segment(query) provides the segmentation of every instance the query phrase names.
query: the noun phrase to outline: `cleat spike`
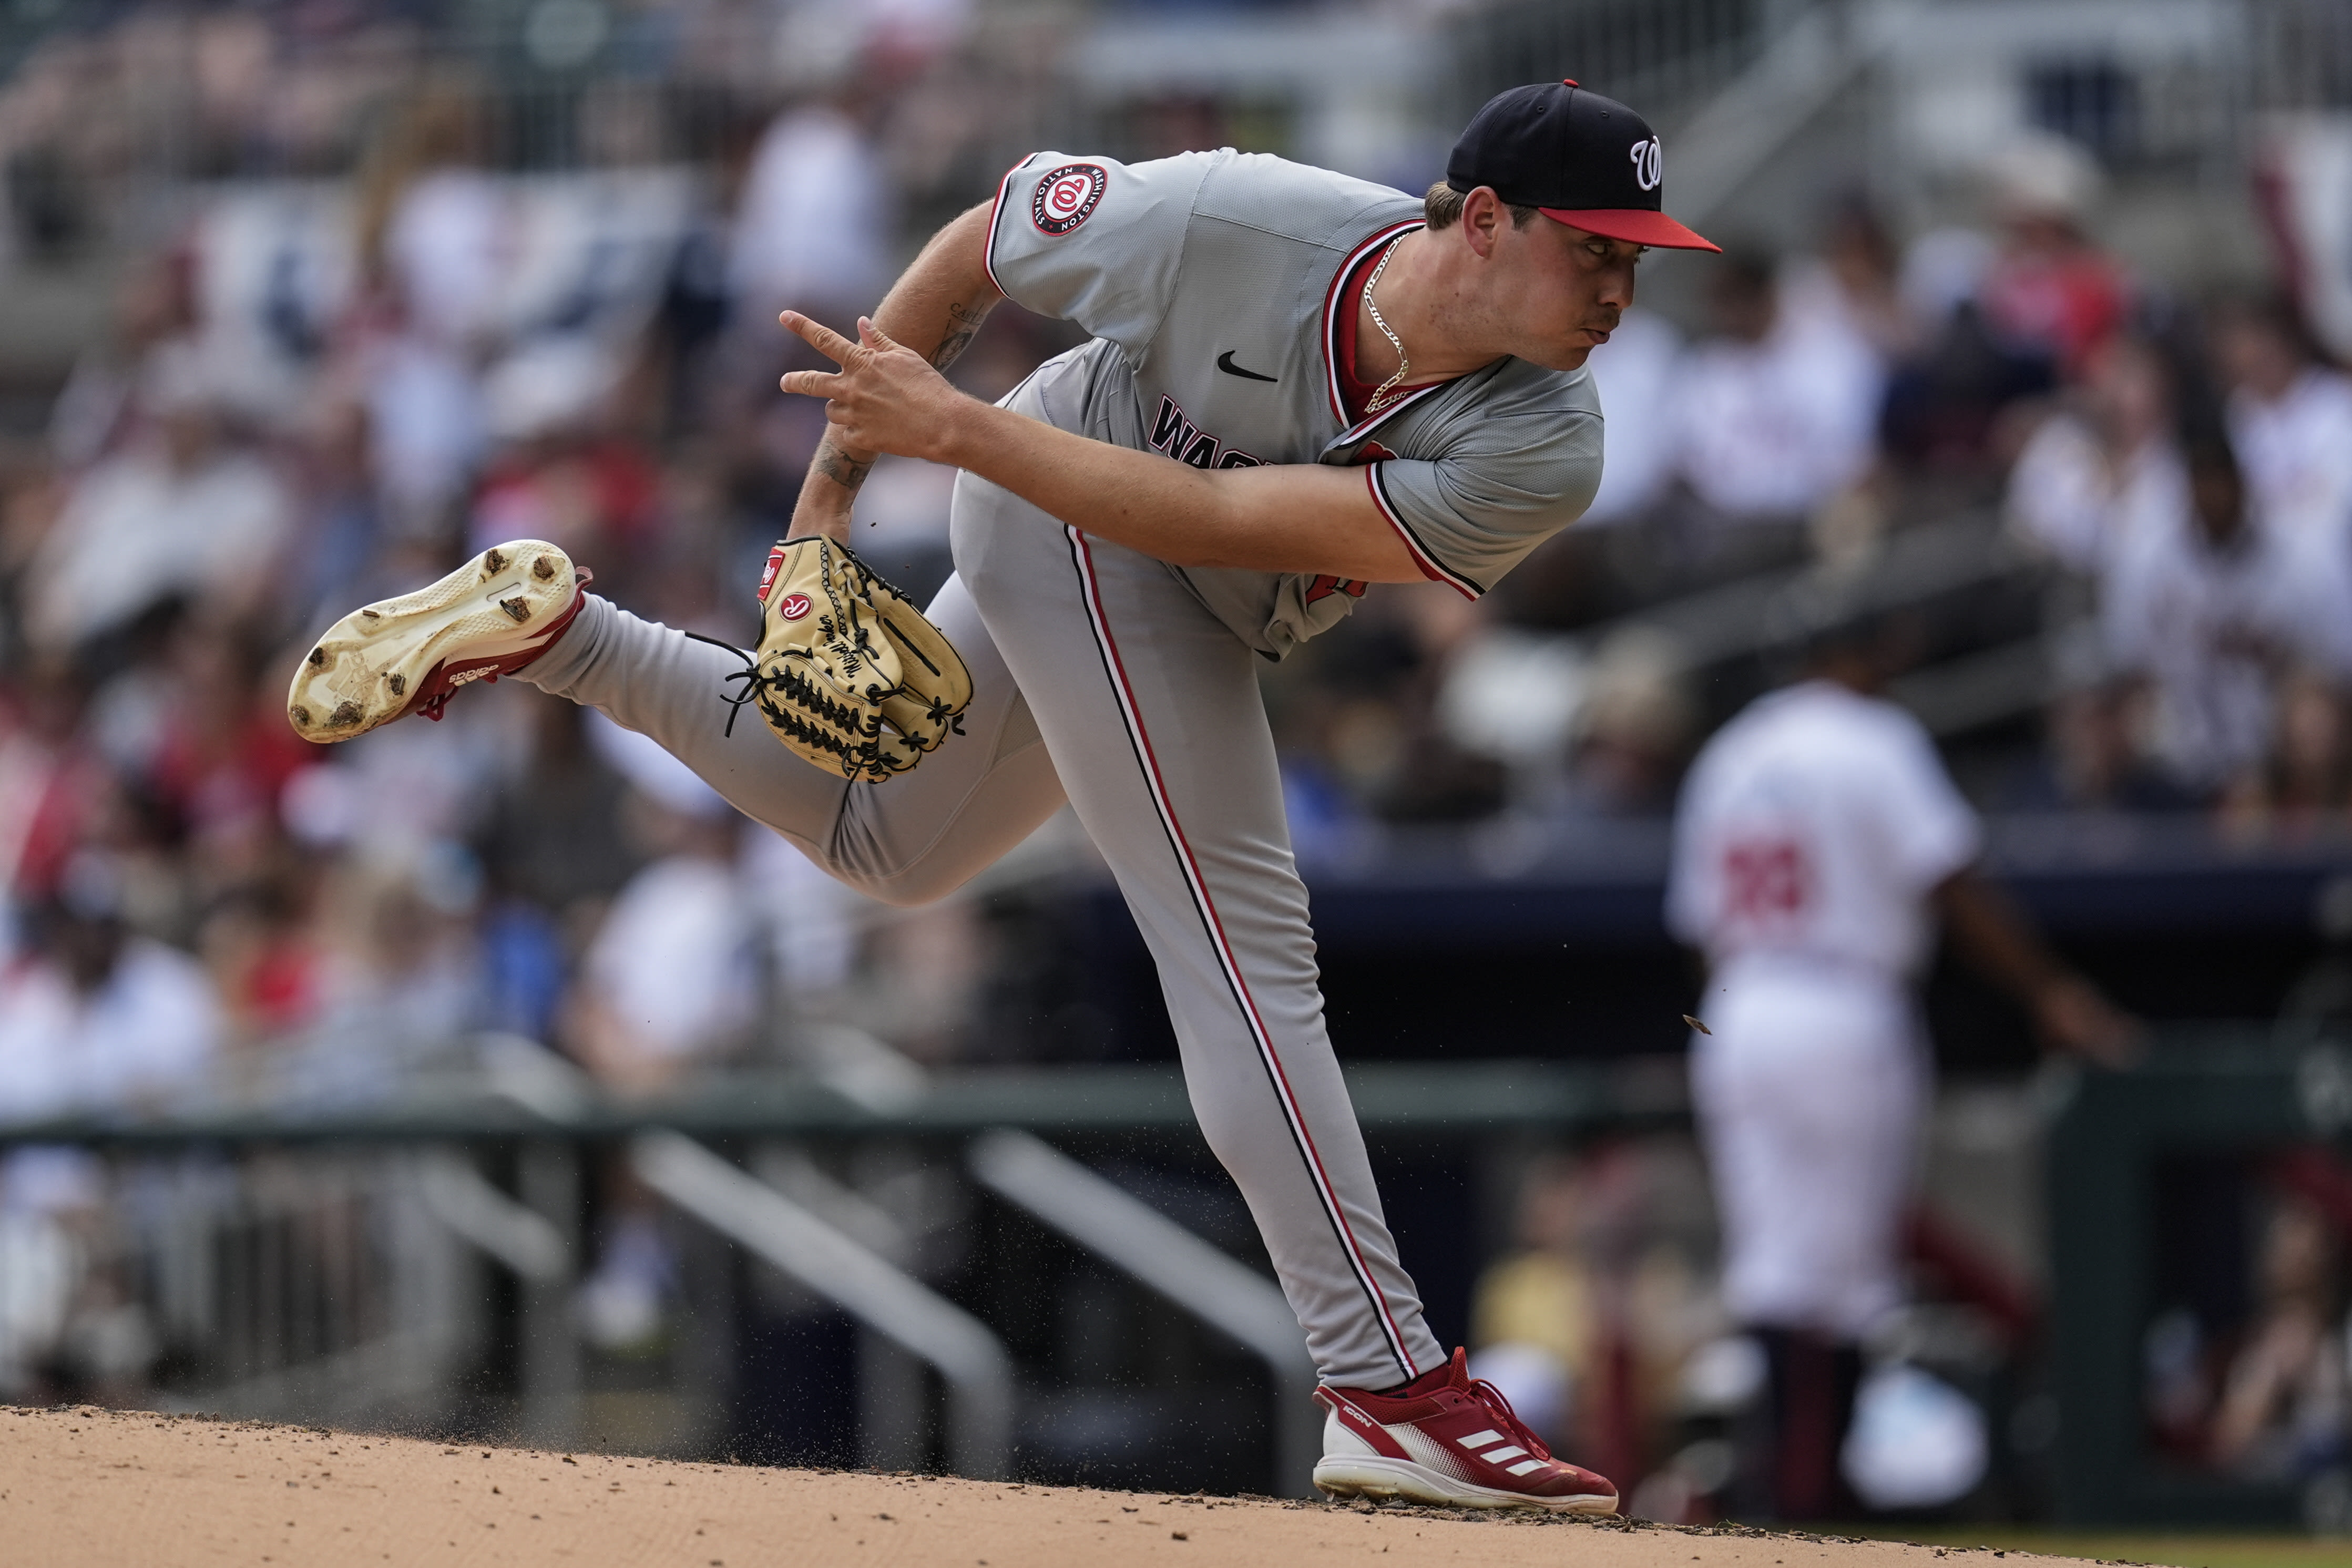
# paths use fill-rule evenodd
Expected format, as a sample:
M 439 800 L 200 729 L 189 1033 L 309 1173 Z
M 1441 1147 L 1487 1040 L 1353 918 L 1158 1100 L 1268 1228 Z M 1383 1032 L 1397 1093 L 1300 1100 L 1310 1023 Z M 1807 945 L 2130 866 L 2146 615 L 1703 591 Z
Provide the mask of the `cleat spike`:
M 494 681 L 531 663 L 565 632 L 584 606 L 588 572 L 573 568 L 561 548 L 532 538 L 499 544 L 426 587 L 355 610 L 305 653 L 289 691 L 287 710 L 291 726 L 309 741 L 340 741 L 415 713 L 437 720 L 453 692 L 470 683 Z M 486 575 L 508 571 L 506 597 L 486 591 Z M 531 568 L 539 580 L 526 589 L 518 580 L 523 567 Z M 487 604 L 495 604 L 504 616 L 485 616 Z

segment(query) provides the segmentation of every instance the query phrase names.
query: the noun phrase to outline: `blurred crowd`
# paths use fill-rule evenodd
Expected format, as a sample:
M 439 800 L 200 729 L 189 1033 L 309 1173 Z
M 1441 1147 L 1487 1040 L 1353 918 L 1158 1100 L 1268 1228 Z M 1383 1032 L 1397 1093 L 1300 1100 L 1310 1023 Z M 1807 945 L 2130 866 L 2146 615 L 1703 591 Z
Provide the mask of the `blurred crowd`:
M 990 164 L 1007 120 L 1023 113 L 1044 56 L 1018 16 L 979 25 L 974 0 L 566 0 L 490 14 L 431 3 L 380 5 L 308 0 L 288 5 L 192 7 L 138 0 L 68 18 L 30 14 L 0 100 L 0 152 L 5 152 L 13 256 L 64 256 L 119 220 L 110 209 L 127 187 L 164 180 L 344 177 L 373 158 L 422 81 L 453 78 L 496 89 L 481 129 L 491 162 L 501 167 L 740 162 L 757 139 L 779 96 L 850 86 L 866 111 L 867 151 L 888 170 L 882 189 L 915 202 L 950 201 L 1002 171 Z
M 520 95 L 435 66 L 426 27 L 365 6 L 144 8 L 44 43 L 0 89 L 5 267 L 69 266 L 95 253 L 128 185 L 169 174 L 112 305 L 35 430 L 0 440 L 0 1122 L 260 1098 L 328 1107 L 420 1080 L 489 1036 L 545 1042 L 617 1095 L 655 1094 L 741 1062 L 782 1061 L 882 1077 L 976 1054 L 989 977 L 1028 963 L 972 899 L 891 912 L 839 888 L 639 736 L 509 682 L 331 749 L 299 741 L 282 717 L 292 663 L 345 610 L 424 584 L 499 539 L 550 538 L 595 571 L 595 590 L 645 616 L 740 644 L 756 634 L 755 584 L 822 430 L 823 409 L 772 390 L 797 358 L 772 323 L 782 304 L 841 324 L 874 304 L 914 245 L 1046 133 L 1019 37 L 980 33 L 958 0 L 615 7 L 550 0 L 520 44 L 556 76 L 606 50 L 633 63 Z M 2269 839 L 2352 834 L 2352 386 L 2277 292 L 2181 297 L 2100 245 L 2098 168 L 2070 142 L 2032 138 L 1983 170 L 1980 222 L 1902 236 L 1864 199 L 1832 204 L 1801 247 L 1736 242 L 1698 270 L 1690 320 L 1637 308 L 1591 362 L 1608 415 L 1606 479 L 1590 515 L 1475 606 L 1434 585 L 1385 590 L 1265 679 L 1301 855 L 1340 853 L 1390 824 L 1660 819 L 1707 731 L 1779 675 L 1770 620 L 1718 680 L 1668 611 L 1748 582 L 1864 583 L 1907 536 L 1974 528 L 1988 560 L 1920 625 L 1921 658 L 2032 643 L 2031 674 L 1990 727 L 2000 765 L 1966 775 L 1987 810 L 2174 811 Z M 1513 1243 L 1477 1296 L 1482 1373 L 1510 1388 L 1531 1423 L 1612 1472 L 1657 1478 L 1644 1511 L 1676 1518 L 1740 1504 L 1730 1427 L 1762 1375 L 1721 1313 L 1703 1176 L 1690 1146 L 1658 1141 L 1538 1164 L 1528 1173 Z M 2268 1315 L 2241 1339 L 2149 1343 L 2157 1425 L 2214 1462 L 2259 1470 L 2312 1406 L 2340 1448 L 2347 1398 L 2333 1239 L 2287 1208 L 2265 1245 Z M 103 1249 L 100 1167 L 40 1152 L 0 1161 L 0 1396 L 135 1378 L 152 1364 L 105 1275 L 68 1256 Z M 1982 1476 L 1985 1428 L 1895 1359 L 1870 1409 L 1891 1411 L 1883 1506 L 1948 1500 Z M 612 1173 L 598 1192 L 605 1243 L 582 1301 L 591 1336 L 623 1345 L 656 1335 L 676 1270 L 646 1193 Z M 886 459 L 860 497 L 858 549 L 918 598 L 947 576 L 947 474 Z M 1075 334 L 1006 307 L 954 368 L 961 385 L 992 399 Z M 2017 1292 L 1930 1227 L 1911 1239 L 2003 1346 L 2031 1331 Z M 1148 108 L 1112 151 L 1142 157 L 1224 141 L 1234 122 L 1190 98 Z
M 832 1018 L 860 967 L 911 966 L 856 1023 L 920 1056 L 954 1051 L 974 970 L 969 919 L 957 908 L 886 920 L 806 868 L 656 749 L 597 717 L 512 688 L 470 692 L 445 724 L 404 723 L 329 752 L 297 740 L 281 716 L 291 658 L 336 614 L 429 580 L 489 541 L 543 537 L 596 568 L 599 592 L 660 621 L 740 643 L 755 633 L 757 574 L 821 429 L 822 410 L 772 391 L 787 358 L 772 312 L 787 300 L 830 319 L 872 307 L 901 259 L 901 193 L 923 183 L 890 150 L 958 69 L 953 7 L 877 12 L 856 43 L 865 65 L 827 89 L 776 100 L 772 68 L 711 46 L 685 10 L 640 17 L 682 29 L 662 80 L 678 92 L 729 89 L 734 150 L 706 166 L 656 165 L 624 137 L 565 174 L 514 174 L 492 167 L 504 101 L 455 78 L 362 70 L 416 40 L 391 24 L 302 46 L 306 12 L 143 13 L 36 55 L 0 99 L 16 159 L 54 157 L 90 182 L 126 151 L 70 108 L 83 78 L 152 66 L 175 47 L 228 168 L 306 168 L 313 136 L 374 122 L 348 183 L 227 187 L 196 204 L 121 284 L 111 330 L 76 362 L 41 436 L 9 449 L 0 560 L 0 882 L 7 890 L 0 1117 L 119 1108 L 186 1091 L 363 1095 L 465 1034 L 490 1029 L 555 1043 L 621 1092 L 658 1090 L 689 1065 L 777 1049 L 775 992 L 791 988 L 800 1020 Z M 865 507 L 866 552 L 919 594 L 944 579 L 945 477 L 910 465 L 877 474 Z M 994 397 L 1061 341 L 1039 323 L 1011 319 L 959 371 L 973 392 Z M 926 123 L 936 157 L 954 128 Z
M 2009 518 L 2020 536 L 2055 563 L 2083 599 L 2083 629 L 2050 719 L 2049 799 L 2142 808 L 2212 807 L 2231 823 L 2341 831 L 2352 753 L 2347 753 L 2342 694 L 2352 669 L 2352 590 L 2346 526 L 2352 517 L 2352 383 L 2322 359 L 2290 308 L 2273 298 L 2217 299 L 2192 324 L 2120 331 L 2095 346 L 2058 408 L 2030 436 L 2010 477 Z
M 295 738 L 282 714 L 294 659 L 341 613 L 430 581 L 494 540 L 537 536 L 595 568 L 597 591 L 643 615 L 739 643 L 757 636 L 756 583 L 822 429 L 823 409 L 772 390 L 790 360 L 773 314 L 784 301 L 842 323 L 878 301 L 936 190 L 961 206 L 995 177 L 992 148 L 1024 99 L 982 94 L 963 5 L 913 4 L 745 12 L 720 5 L 605 13 L 640 68 L 541 102 L 434 65 L 421 27 L 370 7 L 149 8 L 45 43 L 0 89 L 13 267 L 84 267 L 138 223 L 169 219 L 121 272 L 109 329 L 83 350 L 41 424 L 0 446 L 0 1121 L 237 1103 L 350 1104 L 471 1064 L 483 1040 L 541 1041 L 625 1097 L 762 1060 L 888 1078 L 968 1047 L 988 936 L 971 901 L 891 912 L 839 888 L 640 736 L 513 684 L 472 688 L 440 724 L 410 720 L 329 750 Z M 103 1167 L 49 1150 L 0 1159 L 0 1388 L 48 1387 L 99 1291 L 110 1212 Z M 885 464 L 860 504 L 868 559 L 919 596 L 945 579 L 946 476 Z M 653 1332 L 667 1256 L 643 1245 L 645 1196 L 616 1177 L 589 1319 L 623 1341 Z M 956 371 L 968 390 L 993 399 L 1069 337 L 1010 310 Z M 127 179 L 348 172 L 348 179 L 234 181 L 125 205 Z M 85 112 L 90 102 L 145 99 L 153 120 Z
M 552 1041 L 619 1087 L 655 1088 L 691 1062 L 775 1049 L 781 988 L 812 1019 L 881 997 L 856 1024 L 919 1058 L 961 1051 L 987 936 L 966 906 L 886 918 L 813 875 L 658 756 L 596 718 L 509 690 L 470 692 L 443 724 L 405 723 L 327 752 L 299 743 L 278 716 L 289 657 L 342 609 L 417 585 L 499 538 L 551 538 L 595 570 L 598 591 L 672 625 L 744 641 L 760 558 L 782 528 L 823 413 L 771 390 L 793 356 L 772 319 L 783 303 L 841 320 L 873 304 L 935 215 L 986 191 L 988 149 L 1029 132 L 1017 93 L 982 93 L 1006 46 L 951 3 L 800 7 L 756 30 L 723 5 L 610 13 L 638 68 L 583 76 L 561 110 L 421 63 L 425 34 L 407 22 L 306 11 L 148 12 L 44 44 L 0 92 L 16 262 L 78 243 L 42 182 L 86 193 L 159 158 L 138 130 L 71 109 L 145 72 L 170 83 L 179 172 L 301 175 L 197 186 L 120 283 L 110 329 L 82 351 L 40 431 L 0 455 L 0 879 L 9 901 L 0 1030 L 54 1043 L 0 1061 L 0 1113 L 134 1102 L 219 1062 L 278 1092 L 355 1093 L 393 1071 L 383 1050 L 342 1061 L 328 1042 L 356 1032 L 430 1044 L 488 1028 Z M 1703 664 L 1670 612 L 1736 582 L 1864 580 L 1908 534 L 1984 522 L 1978 550 L 2005 572 L 1923 636 L 1921 653 L 1958 658 L 2013 637 L 2039 649 L 2007 719 L 2007 761 L 1968 775 L 1986 808 L 2202 810 L 2249 832 L 2338 831 L 2352 791 L 2344 689 L 2352 661 L 2352 388 L 2272 295 L 2180 298 L 2099 246 L 2097 165 L 2072 142 L 2034 136 L 1982 171 L 1982 223 L 1899 237 L 1865 201 L 1835 203 L 1801 251 L 1739 244 L 1699 265 L 1696 330 L 1637 308 L 1591 361 L 1608 411 L 1606 480 L 1591 513 L 1475 607 L 1433 588 L 1387 590 L 1266 679 L 1302 853 L 1338 851 L 1384 823 L 1658 817 L 1705 734 L 1778 672 L 1768 625 L 1732 679 Z M 886 460 L 860 498 L 864 553 L 918 596 L 947 574 L 945 473 Z M 956 368 L 970 391 L 996 396 L 1072 332 L 1007 308 Z M 1118 131 L 1137 156 L 1223 138 L 1221 110 L 1145 112 Z M 561 172 L 511 167 L 556 122 Z

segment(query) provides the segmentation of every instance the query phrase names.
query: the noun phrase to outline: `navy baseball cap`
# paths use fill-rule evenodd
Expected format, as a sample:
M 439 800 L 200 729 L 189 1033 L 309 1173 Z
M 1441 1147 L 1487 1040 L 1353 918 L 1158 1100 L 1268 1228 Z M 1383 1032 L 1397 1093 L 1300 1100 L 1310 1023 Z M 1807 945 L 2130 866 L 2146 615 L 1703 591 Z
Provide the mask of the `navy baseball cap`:
M 1488 186 L 1507 204 L 1538 208 L 1548 218 L 1606 237 L 1657 247 L 1719 251 L 1719 247 L 1663 213 L 1661 142 L 1643 118 L 1622 103 L 1564 80 L 1514 88 L 1493 98 L 1475 116 L 1449 155 L 1445 184 L 1460 193 Z

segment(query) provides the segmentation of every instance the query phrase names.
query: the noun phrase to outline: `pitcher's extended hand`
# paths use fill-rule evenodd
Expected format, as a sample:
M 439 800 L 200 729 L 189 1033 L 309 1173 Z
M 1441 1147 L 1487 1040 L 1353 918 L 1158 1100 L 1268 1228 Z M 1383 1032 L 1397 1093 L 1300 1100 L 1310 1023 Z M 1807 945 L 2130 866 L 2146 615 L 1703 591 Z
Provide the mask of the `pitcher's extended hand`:
M 842 367 L 838 371 L 794 371 L 780 378 L 782 392 L 827 399 L 826 415 L 839 438 L 856 449 L 943 462 L 947 434 L 960 408 L 973 402 L 950 383 L 922 356 L 884 336 L 867 318 L 859 317 L 856 341 L 795 311 L 782 312 L 780 322 Z

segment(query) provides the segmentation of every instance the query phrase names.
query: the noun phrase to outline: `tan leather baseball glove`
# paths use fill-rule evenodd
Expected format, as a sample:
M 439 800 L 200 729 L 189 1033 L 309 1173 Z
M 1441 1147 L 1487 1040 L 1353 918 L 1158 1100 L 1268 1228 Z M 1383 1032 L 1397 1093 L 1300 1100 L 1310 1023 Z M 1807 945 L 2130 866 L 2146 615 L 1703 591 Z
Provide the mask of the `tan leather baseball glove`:
M 772 549 L 761 593 L 764 632 L 747 679 L 748 693 L 780 741 L 806 759 L 851 779 L 881 781 L 910 769 L 960 727 L 973 691 L 968 669 L 947 638 L 905 596 L 869 569 L 847 548 L 818 536 L 782 540 Z

